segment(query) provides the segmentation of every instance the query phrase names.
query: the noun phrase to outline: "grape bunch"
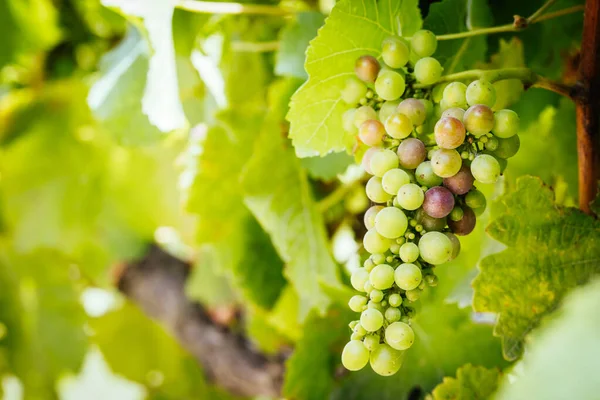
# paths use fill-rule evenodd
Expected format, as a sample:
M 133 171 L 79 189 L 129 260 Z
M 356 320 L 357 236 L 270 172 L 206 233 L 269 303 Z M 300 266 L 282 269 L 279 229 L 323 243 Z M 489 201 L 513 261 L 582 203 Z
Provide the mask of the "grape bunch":
M 357 136 L 357 154 L 362 153 L 362 166 L 371 176 L 366 185 L 366 196 L 375 204 L 365 212 L 364 221 L 367 231 L 363 239 L 364 249 L 370 254 L 363 266 L 352 273 L 351 284 L 359 293 L 349 300 L 350 309 L 360 314 L 360 318 L 350 323 L 352 334 L 342 353 L 342 363 L 349 371 L 361 370 L 368 362 L 376 373 L 386 376 L 394 374 L 400 369 L 405 351 L 413 345 L 416 337 L 410 323 L 416 312 L 411 304 L 419 299 L 421 292 L 428 286 L 435 287 L 438 281 L 434 268 L 453 259 L 461 252 L 458 236 L 466 235 L 473 231 L 477 218 L 486 208 L 486 198 L 474 185 L 495 183 L 507 165 L 506 160 L 516 154 L 520 145 L 518 134 L 519 116 L 509 109 L 494 110 L 496 95 L 493 84 L 484 80 L 436 83 L 442 78 L 443 68 L 433 56 L 438 41 L 432 32 L 422 29 L 410 38 L 390 37 L 383 41 L 381 60 L 369 55 L 359 57 L 355 64 L 356 77 L 351 78 L 341 92 L 342 100 L 352 107 L 343 114 L 343 129 Z

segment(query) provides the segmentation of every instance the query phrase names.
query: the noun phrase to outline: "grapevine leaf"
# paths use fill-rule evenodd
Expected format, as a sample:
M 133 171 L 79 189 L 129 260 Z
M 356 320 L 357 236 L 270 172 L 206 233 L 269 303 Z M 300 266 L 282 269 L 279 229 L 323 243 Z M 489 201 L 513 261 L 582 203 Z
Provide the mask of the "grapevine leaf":
M 523 177 L 517 181 L 516 189 L 502 198 L 503 212 L 488 228 L 488 233 L 495 239 L 506 245 L 508 249 L 483 259 L 480 264 L 480 273 L 473 283 L 475 290 L 474 307 L 477 311 L 499 313 L 499 318 L 493 333 L 502 338 L 504 354 L 509 359 L 516 359 L 522 352 L 524 338 L 540 321 L 545 315 L 554 310 L 568 290 L 587 281 L 594 274 L 600 272 L 599 255 L 600 226 L 596 220 L 576 209 L 559 207 L 555 204 L 552 191 L 537 178 Z
M 315 308 L 322 312 L 326 310 L 329 300 L 320 285 L 320 281 L 336 282 L 338 279 L 336 266 L 329 251 L 327 238 L 322 217 L 316 207 L 305 171 L 301 167 L 300 163 L 279 133 L 277 120 L 268 119 L 256 143 L 253 155 L 248 164 L 241 182 L 245 192 L 245 203 L 271 237 L 275 247 L 286 264 L 285 274 L 300 296 L 301 318 L 305 317 L 311 309 Z
M 161 131 L 166 132 L 185 127 L 187 123 L 179 96 L 176 64 L 172 30 L 172 20 L 175 2 L 171 0 L 162 0 L 150 2 L 123 0 L 102 0 L 102 4 L 108 7 L 116 7 L 126 14 L 142 18 L 148 35 L 149 42 L 153 51 L 149 61 L 146 84 L 142 101 L 142 110 L 148 117 L 149 121 Z
M 309 175 L 313 178 L 328 181 L 336 178 L 337 175 L 343 173 L 348 167 L 354 163 L 354 158 L 346 153 L 344 151 L 340 153 L 331 153 L 323 157 L 316 156 L 314 157 L 309 157 L 301 159 L 301 164 L 307 170 Z
M 323 14 L 319 12 L 301 12 L 282 30 L 280 40 L 280 47 L 277 56 L 277 60 L 275 68 L 275 73 L 283 76 L 290 76 L 302 79 L 307 79 L 308 77 L 304 68 L 305 58 L 305 53 L 310 41 L 315 37 L 319 28 L 323 25 L 324 19 Z
M 432 391 L 433 400 L 482 400 L 489 399 L 496 390 L 499 384 L 500 372 L 498 369 L 488 369 L 483 367 L 468 364 L 456 370 L 456 378 L 447 377 Z
M 65 372 L 76 372 L 81 367 L 88 344 L 84 330 L 85 316 L 72 280 L 69 274 L 70 261 L 53 251 L 47 250 L 34 251 L 26 255 L 18 255 L 11 249 L 12 245 L 8 247 L 2 246 L 0 250 L 0 317 L 5 331 L 0 348 L 5 357 L 8 369 L 20 379 L 25 390 L 25 398 L 49 398 L 55 390 L 55 382 Z
M 304 333 L 301 339 L 296 344 L 294 352 L 286 363 L 287 369 L 283 390 L 283 394 L 288 398 L 307 400 L 320 400 L 328 397 L 333 387 L 334 381 L 334 367 L 338 362 L 339 353 L 335 350 L 344 345 L 347 340 L 348 329 L 347 324 L 351 317 L 349 312 L 344 308 L 333 308 L 323 317 L 313 312 L 306 320 Z
M 423 23 L 423 27 L 438 35 L 466 31 L 473 28 L 488 26 L 491 22 L 490 14 L 486 1 L 448 0 L 432 4 L 427 17 Z M 487 47 L 485 36 L 476 36 L 458 40 L 447 40 L 438 42 L 438 47 L 434 56 L 444 66 L 444 75 L 473 67 L 475 63 L 485 58 Z
M 541 399 L 556 400 L 572 398 L 577 399 L 595 399 L 600 391 L 600 383 L 597 378 L 597 367 L 600 356 L 600 339 L 597 333 L 600 329 L 600 320 L 598 316 L 598 306 L 600 302 L 600 281 L 597 280 L 575 291 L 566 298 L 560 310 L 550 321 L 546 321 L 536 335 L 519 367 L 514 369 L 510 381 L 505 381 L 497 396 L 498 400 L 527 399 Z
M 350 107 L 342 101 L 340 93 L 348 78 L 354 75 L 355 60 L 362 55 L 368 54 L 379 57 L 382 40 L 386 37 L 397 33 L 398 23 L 402 26 L 403 34 L 409 36 L 420 28 L 421 18 L 416 0 L 385 0 L 381 1 L 365 0 L 358 2 L 350 0 L 342 0 L 336 4 L 326 22 L 308 48 L 305 67 L 310 79 L 293 95 L 287 119 L 291 122 L 290 133 L 297 154 L 305 156 L 310 155 L 324 155 L 332 151 L 341 151 L 349 148 L 351 136 L 342 127 L 342 114 Z

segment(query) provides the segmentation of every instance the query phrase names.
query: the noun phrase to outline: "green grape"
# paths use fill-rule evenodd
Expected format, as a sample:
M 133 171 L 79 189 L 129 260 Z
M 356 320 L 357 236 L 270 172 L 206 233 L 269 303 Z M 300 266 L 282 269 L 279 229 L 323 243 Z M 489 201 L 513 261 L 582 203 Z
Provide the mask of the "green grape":
M 375 227 L 375 218 L 378 212 L 379 213 L 383 208 L 384 210 L 384 206 L 371 206 L 365 213 L 364 217 L 364 221 L 365 227 L 369 230 Z
M 386 192 L 385 192 L 382 186 L 381 178 L 377 177 L 371 177 L 367 183 L 366 188 L 366 193 L 368 198 L 372 201 L 376 203 L 384 203 L 390 200 L 393 196 Z
M 414 75 L 417 81 L 422 84 L 429 85 L 436 83 L 440 78 L 442 74 L 443 69 L 440 63 L 434 58 L 430 57 L 426 57 L 419 60 L 416 64 L 414 68 Z
M 395 307 L 390 307 L 385 310 L 384 316 L 387 321 L 391 323 L 395 322 L 400 320 L 401 316 L 401 310 Z
M 422 279 L 422 274 L 420 268 L 414 264 L 410 263 L 403 263 L 396 268 L 394 276 L 396 285 L 401 289 L 406 290 L 410 290 L 414 289 L 418 287 Z
M 514 135 L 506 139 L 496 138 L 497 142 L 496 149 L 492 153 L 493 155 L 502 159 L 507 159 L 517 154 L 520 148 L 520 139 L 518 135 Z
M 373 269 L 375 265 L 372 259 L 370 258 L 369 258 L 363 263 L 363 267 L 369 272 Z
M 370 253 L 382 253 L 386 252 L 389 248 L 391 244 L 390 240 L 380 235 L 375 229 L 371 229 L 364 235 L 363 240 L 363 245 L 366 250 Z
M 383 323 L 383 317 L 382 313 L 378 310 L 373 308 L 368 308 L 361 313 L 360 322 L 366 331 L 370 332 L 374 332 L 378 330 L 382 327 Z
M 475 227 L 476 223 L 476 217 L 473 211 L 468 207 L 463 208 L 463 218 L 457 221 L 452 221 L 452 220 L 448 222 L 449 227 L 454 234 L 463 236 L 468 234 L 472 232 Z
M 384 309 L 382 305 L 381 304 L 381 300 L 378 301 L 370 300 L 366 307 L 369 309 L 374 309 L 378 311 L 383 315 L 384 311 Z
M 436 175 L 433 169 L 430 161 L 423 161 L 417 168 L 415 172 L 415 176 L 418 183 L 421 185 L 429 187 L 437 186 L 442 183 L 442 178 Z
M 358 58 L 355 65 L 355 72 L 359 79 L 365 82 L 370 83 L 374 83 L 378 75 L 381 68 L 379 62 L 372 56 L 366 55 Z
M 411 327 L 407 324 L 402 322 L 394 322 L 388 326 L 385 330 L 385 340 L 388 345 L 397 350 L 405 350 L 409 348 L 413 345 L 415 336 L 413 331 Z
M 413 125 L 417 126 L 421 125 L 425 122 L 427 115 L 427 111 L 425 106 L 421 100 L 413 98 L 408 98 L 400 102 L 397 108 L 397 112 L 405 115 L 409 117 Z
M 400 68 L 404 66 L 409 61 L 410 50 L 406 43 L 401 39 L 397 37 L 388 37 L 383 41 L 382 46 L 382 57 L 384 62 L 389 66 L 393 68 Z
M 451 240 L 453 247 L 453 251 L 450 260 L 454 260 L 459 254 L 461 249 L 461 245 L 459 240 L 457 236 L 452 233 L 448 232 L 444 234 Z
M 497 111 L 494 115 L 494 125 L 492 131 L 496 137 L 504 139 L 509 138 L 518 133 L 520 120 L 518 114 L 514 111 L 507 109 Z
M 481 207 L 473 209 L 472 210 L 477 217 L 481 216 L 485 211 L 486 209 L 485 205 L 484 207 Z
M 432 99 L 434 103 L 440 103 L 443 99 L 443 91 L 446 89 L 444 88 L 450 84 L 446 82 L 444 82 L 435 86 L 432 90 Z
M 497 138 L 493 136 L 491 137 L 489 137 L 487 143 L 486 141 L 485 146 L 486 150 L 494 152 L 498 147 L 499 143 L 498 138 Z
M 438 149 L 433 155 L 431 161 L 432 168 L 435 174 L 442 178 L 446 178 L 451 177 L 458 173 L 462 165 L 462 159 L 460 155 L 456 150 L 452 149 Z
M 372 286 L 370 281 L 368 279 L 365 283 L 363 290 L 365 292 L 368 294 L 374 290 L 373 286 Z M 370 306 L 370 303 L 372 302 L 369 302 L 368 306 Z
M 488 106 L 482 104 L 478 104 L 470 107 L 465 113 L 463 119 L 466 130 L 475 136 L 479 137 L 488 133 L 491 131 L 494 125 L 494 114 Z
M 366 297 L 361 295 L 355 295 L 350 299 L 348 304 L 350 309 L 355 312 L 362 312 L 366 306 L 368 301 Z
M 487 201 L 483 193 L 477 190 L 471 190 L 465 197 L 465 202 L 467 206 L 473 209 L 484 207 L 485 209 Z
M 388 194 L 395 195 L 397 194 L 399 189 L 404 185 L 410 183 L 410 176 L 404 170 L 397 168 L 388 171 L 383 175 L 382 180 L 382 187 Z
M 405 81 L 403 77 L 398 73 L 394 71 L 389 70 L 387 71 L 382 71 L 377 78 L 375 82 L 375 89 L 378 95 L 383 99 L 388 101 L 392 101 L 396 100 L 401 97 L 405 90 Z
M 465 110 L 461 108 L 456 107 L 452 107 L 447 109 L 442 113 L 441 118 L 446 117 L 452 117 L 458 119 L 459 121 L 463 121 Z
M 481 154 L 476 157 L 471 164 L 471 171 L 476 180 L 482 183 L 487 184 L 495 183 L 500 175 L 500 166 L 497 160 L 493 156 L 485 154 Z
M 363 338 L 364 337 L 358 334 L 353 332 L 350 337 L 350 340 L 356 340 L 361 341 Z
M 396 239 L 404 234 L 408 226 L 408 221 L 403 211 L 395 207 L 386 207 L 378 213 L 375 219 L 375 230 L 382 236 L 389 239 Z
M 364 152 L 364 153 L 361 160 L 361 165 L 366 172 L 372 175 L 373 174 L 370 168 L 370 162 L 373 156 L 383 149 L 379 147 L 372 147 L 368 149 Z
M 385 123 L 388 117 L 397 112 L 396 110 L 400 102 L 398 101 L 385 101 L 382 105 L 379 111 L 379 120 L 383 123 Z
M 368 272 L 363 268 L 358 268 L 353 271 L 351 276 L 351 280 L 350 281 L 353 288 L 358 291 L 363 292 L 365 291 L 364 288 L 366 282 L 368 281 L 369 277 L 369 272 Z
M 356 109 L 355 115 L 354 124 L 358 129 L 365 121 L 372 120 L 377 120 L 377 113 L 372 107 L 368 106 L 362 106 Z
M 394 349 L 385 343 L 378 346 L 370 355 L 370 364 L 374 372 L 382 376 L 390 376 L 396 373 L 401 368 L 405 352 Z
M 456 206 L 451 212 L 449 216 L 450 220 L 454 221 L 458 221 L 462 219 L 464 214 L 464 213 L 463 209 L 458 206 Z
M 382 144 L 385 133 L 385 128 L 382 123 L 377 120 L 374 119 L 363 122 L 359 128 L 359 137 L 361 141 L 365 144 L 369 146 L 378 146 Z
M 419 255 L 419 250 L 417 245 L 411 242 L 409 242 L 402 245 L 400 249 L 400 253 L 399 253 L 401 260 L 405 263 L 412 263 L 418 259 Z
M 466 94 L 467 86 L 461 82 L 453 82 L 446 86 L 443 92 L 443 99 L 448 107 L 455 107 L 466 108 L 467 106 Z
M 341 96 L 343 101 L 350 105 L 354 105 L 358 104 L 361 99 L 366 96 L 368 89 L 364 83 L 355 78 L 348 79 L 344 88 L 341 92 Z
M 358 320 L 354 320 L 355 321 L 351 321 L 349 324 L 350 329 L 354 330 L 354 328 L 358 325 L 360 321 Z
M 418 185 L 410 183 L 402 186 L 398 192 L 397 196 L 397 200 L 400 206 L 406 210 L 415 210 L 421 206 L 424 200 L 425 195 L 422 189 Z
M 378 334 L 370 334 L 364 338 L 363 345 L 370 351 L 372 351 L 376 349 L 380 344 L 380 338 Z
M 378 177 L 383 177 L 386 172 L 393 169 L 397 168 L 399 164 L 399 160 L 397 155 L 394 151 L 387 149 L 383 149 L 372 156 L 370 163 L 370 168 L 373 174 Z
M 373 254 L 371 257 L 376 265 L 377 265 L 381 264 L 385 262 L 385 255 L 383 254 Z
M 374 288 L 369 294 L 370 300 L 376 303 L 380 303 L 383 299 L 384 295 L 382 291 L 378 289 Z M 373 282 L 370 283 L 373 285 Z
M 450 260 L 453 250 L 452 242 L 447 236 L 439 232 L 428 232 L 420 238 L 418 246 L 422 259 L 431 264 L 436 265 L 442 264 Z
M 442 117 L 436 124 L 434 130 L 434 134 L 436 142 L 440 148 L 447 149 L 454 149 L 460 146 L 464 142 L 466 135 L 465 127 L 461 121 L 452 117 Z
M 421 291 L 419 288 L 408 291 L 406 291 L 405 295 L 408 301 L 409 300 L 410 302 L 414 302 L 418 300 L 420 296 Z M 420 287 L 424 285 L 424 282 L 421 282 L 419 286 Z
M 383 290 L 390 288 L 394 282 L 394 269 L 390 265 L 386 264 L 380 264 L 373 269 L 370 274 L 370 280 L 372 284 L 376 289 Z
M 475 80 L 468 85 L 466 92 L 466 99 L 469 106 L 472 106 L 478 104 L 482 104 L 490 107 L 494 106 L 496 99 L 495 89 L 493 85 L 489 82 L 484 80 Z
M 394 242 L 390 247 L 390 252 L 393 254 L 398 255 L 399 253 L 400 245 Z
M 423 227 L 427 232 L 432 231 L 441 231 L 445 228 L 446 224 L 446 218 L 436 218 L 429 216 L 422 208 L 416 211 L 415 217 L 418 223 L 423 226 Z
M 407 137 L 411 134 L 413 130 L 413 126 L 412 122 L 410 118 L 404 114 L 396 113 L 389 116 L 385 122 L 385 129 L 388 135 L 396 139 L 403 139 Z
M 362 341 L 358 340 L 352 340 L 346 344 L 343 350 L 341 359 L 343 364 L 345 368 L 351 371 L 357 371 L 363 368 L 369 362 L 370 356 L 369 350 L 365 346 Z
M 411 38 L 411 48 L 414 53 L 420 58 L 424 57 L 428 57 L 434 54 L 437 47 L 437 39 L 435 35 L 431 31 L 427 30 L 418 30 Z
M 391 307 L 399 307 L 402 303 L 402 298 L 399 294 L 395 293 L 393 294 L 392 294 L 388 297 L 388 301 Z
M 432 101 L 427 99 L 417 99 L 424 105 L 425 109 L 425 115 L 432 115 L 434 106 Z
M 354 123 L 355 119 L 356 109 L 353 108 L 348 110 L 343 114 L 342 119 L 344 130 L 349 133 L 354 134 L 358 132 L 358 129 Z

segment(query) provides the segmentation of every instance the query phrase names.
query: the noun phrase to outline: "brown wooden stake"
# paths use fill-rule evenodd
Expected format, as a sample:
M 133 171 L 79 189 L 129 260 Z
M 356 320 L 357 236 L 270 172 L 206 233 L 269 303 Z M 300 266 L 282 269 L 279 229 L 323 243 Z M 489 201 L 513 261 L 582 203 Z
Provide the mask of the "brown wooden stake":
M 583 30 L 581 50 L 581 59 L 579 69 L 579 84 L 581 91 L 576 97 L 577 111 L 577 135 L 579 182 L 579 195 L 580 207 L 584 212 L 592 214 L 589 203 L 595 199 L 598 189 L 598 182 L 600 178 L 600 0 L 587 0 L 585 5 Z

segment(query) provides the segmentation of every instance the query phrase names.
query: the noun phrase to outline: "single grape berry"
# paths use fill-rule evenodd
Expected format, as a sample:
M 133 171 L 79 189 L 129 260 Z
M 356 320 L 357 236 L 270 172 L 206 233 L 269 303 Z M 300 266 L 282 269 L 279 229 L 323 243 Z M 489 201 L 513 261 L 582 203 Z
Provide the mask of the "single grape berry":
M 368 308 L 362 312 L 360 319 L 360 323 L 364 328 L 368 332 L 374 332 L 378 330 L 382 327 L 383 323 L 383 317 L 382 313 L 378 310 L 373 308 Z
M 452 149 L 440 149 L 435 151 L 432 157 L 431 162 L 433 170 L 439 177 L 445 178 L 453 176 L 458 173 L 462 165 L 462 159 L 460 155 L 456 150 Z
M 380 344 L 380 338 L 379 334 L 369 334 L 364 338 L 363 343 L 368 350 L 371 351 L 375 350 Z
M 422 125 L 425 121 L 427 116 L 427 112 L 426 108 L 424 104 L 421 100 L 413 98 L 408 98 L 401 101 L 397 107 L 397 112 L 403 114 L 407 116 L 411 119 L 413 125 L 417 126 Z
M 389 248 L 391 244 L 391 240 L 384 237 L 379 234 L 375 229 L 371 229 L 364 235 L 363 240 L 363 245 L 366 251 L 372 254 L 377 253 L 385 253 Z
M 409 136 L 412 132 L 414 128 L 412 122 L 409 117 L 404 114 L 399 113 L 395 113 L 390 115 L 385 122 L 385 129 L 389 136 L 396 139 L 403 139 Z
M 354 123 L 357 128 L 360 128 L 363 123 L 368 120 L 377 120 L 377 113 L 372 107 L 368 106 L 362 106 L 356 109 Z
M 386 64 L 392 68 L 400 68 L 404 66 L 409 61 L 410 50 L 407 44 L 401 39 L 397 37 L 389 37 L 383 40 L 382 47 L 382 56 L 383 60 Z
M 372 302 L 376 303 L 380 303 L 383 299 L 384 295 L 382 291 L 378 289 L 376 289 L 374 285 L 373 288 L 374 288 L 369 294 L 369 296 Z M 382 313 L 382 309 L 378 307 L 370 307 L 372 308 L 376 308 L 380 310 Z M 370 282 L 372 286 L 373 284 L 369 278 L 369 282 Z
M 397 153 L 399 160 L 400 166 L 407 169 L 416 169 L 420 163 L 421 163 L 425 160 L 427 153 L 424 143 L 418 139 L 413 138 L 409 138 L 401 142 L 397 149 Z
M 451 212 L 454 207 L 455 203 L 454 197 L 450 191 L 444 187 L 440 186 L 436 186 L 427 190 L 423 203 L 423 210 L 430 216 L 436 218 L 444 218 Z
M 405 233 L 408 226 L 408 220 L 403 211 L 395 207 L 386 207 L 378 213 L 375 219 L 375 228 L 379 234 L 388 239 L 395 239 L 401 236 Z
M 370 365 L 374 372 L 382 376 L 390 376 L 396 373 L 401 368 L 404 356 L 404 352 L 399 350 L 394 349 L 387 344 L 383 343 L 373 350 L 370 354 Z
M 385 319 L 389 322 L 392 323 L 400 320 L 401 316 L 401 312 L 398 308 L 394 307 L 390 307 L 385 310 L 384 315 Z
M 385 124 L 385 121 L 386 123 L 388 117 L 397 112 L 397 108 L 400 102 L 398 101 L 385 101 L 380 108 L 378 116 L 380 121 Z
M 402 298 L 399 294 L 395 293 L 396 294 L 391 294 L 388 299 L 390 306 L 395 307 L 399 307 L 402 303 Z
M 458 195 L 462 195 L 467 193 L 472 189 L 475 178 L 473 176 L 469 167 L 465 165 L 462 165 L 458 173 L 451 177 L 444 178 L 443 185 L 450 190 L 453 194 Z
M 421 185 L 428 187 L 439 186 L 442 182 L 442 178 L 436 175 L 433 169 L 430 161 L 424 161 L 418 166 L 415 172 L 415 176 L 418 183 Z
M 373 147 L 366 150 L 361 161 L 361 165 L 365 171 L 371 175 L 373 175 L 373 173 L 370 168 L 370 162 L 374 155 L 378 152 L 382 150 L 382 148 L 377 147 Z
M 500 175 L 500 166 L 497 160 L 493 156 L 485 154 L 480 154 L 475 158 L 471 164 L 471 171 L 476 180 L 482 183 L 487 184 L 495 183 Z
M 366 297 L 361 295 L 355 295 L 350 299 L 348 304 L 350 309 L 355 312 L 362 312 L 366 306 L 368 301 Z
M 363 368 L 369 362 L 370 358 L 370 354 L 368 350 L 364 345 L 362 341 L 358 340 L 352 340 L 346 344 L 343 350 L 341 359 L 343 364 L 345 368 L 351 371 L 357 371 Z
M 372 174 L 379 177 L 383 177 L 385 173 L 392 169 L 398 168 L 399 163 L 398 156 L 394 151 L 387 149 L 382 149 L 382 150 L 373 155 L 370 161 L 370 167 Z
M 474 209 L 476 208 L 485 207 L 487 202 L 485 197 L 483 193 L 478 190 L 471 190 L 465 197 L 465 202 L 469 207 Z
M 388 345 L 397 350 L 405 350 L 409 348 L 413 345 L 415 336 L 413 331 L 411 327 L 407 324 L 402 322 L 394 322 L 388 326 L 385 330 L 385 340 Z
M 448 225 L 454 234 L 463 236 L 467 235 L 472 232 L 475 227 L 476 223 L 476 217 L 472 209 L 468 207 L 463 207 L 463 216 L 460 220 L 456 221 L 448 220 Z
M 375 57 L 369 55 L 365 55 L 358 58 L 355 65 L 355 72 L 358 78 L 363 81 L 369 83 L 374 83 L 379 73 L 381 67 L 379 63 Z
M 485 105 L 489 107 L 493 107 L 495 103 L 496 99 L 496 95 L 494 86 L 490 82 L 483 80 L 475 80 L 468 85 L 466 92 L 466 99 L 469 106 L 472 106 L 477 104 L 481 104 Z
M 455 107 L 454 107 L 446 109 L 442 114 L 441 117 L 452 117 L 458 119 L 459 121 L 463 121 L 465 110 L 461 108 Z
M 495 121 L 492 131 L 497 138 L 502 138 L 504 139 L 512 137 L 518 133 L 520 120 L 516 112 L 507 109 L 497 111 L 494 115 Z
M 411 48 L 414 53 L 420 58 L 424 57 L 428 57 L 434 54 L 437 47 L 437 39 L 435 35 L 432 31 L 426 30 L 418 30 L 411 38 Z
M 385 208 L 384 206 L 376 206 L 378 205 L 370 207 L 365 213 L 364 216 L 364 224 L 368 231 L 369 230 L 375 227 L 375 220 L 376 216 L 379 212 Z
M 505 139 L 500 138 L 496 138 L 497 144 L 495 150 L 491 152 L 495 156 L 502 159 L 507 159 L 517 154 L 520 148 L 520 139 L 518 135 L 514 135 L 510 137 Z
M 397 286 L 401 289 L 406 290 L 411 290 L 417 288 L 421 282 L 422 278 L 422 274 L 420 268 L 414 264 L 410 263 L 403 263 L 398 266 L 395 271 L 395 282 Z
M 354 289 L 358 291 L 365 292 L 364 287 L 369 278 L 369 273 L 363 268 L 358 268 L 352 272 L 351 279 L 351 284 Z
M 375 82 L 375 89 L 378 95 L 383 99 L 389 101 L 393 101 L 401 97 L 405 90 L 405 81 L 402 75 L 394 71 L 389 70 L 385 70 L 380 73 Z
M 459 240 L 457 236 L 454 234 L 450 232 L 445 232 L 445 234 L 451 241 L 453 246 L 453 250 L 452 255 L 450 259 L 451 260 L 455 259 L 459 254 L 461 249 L 461 245 Z
M 426 57 L 419 60 L 415 65 L 414 69 L 414 73 L 415 77 L 419 83 L 427 85 L 433 84 L 439 80 L 442 74 L 443 69 L 439 61 L 434 58 L 430 57 Z
M 410 177 L 408 173 L 402 169 L 396 168 L 388 171 L 383 175 L 382 182 L 382 187 L 387 193 L 392 195 L 396 195 L 401 187 L 406 184 L 410 183 Z
M 412 263 L 417 260 L 419 256 L 419 252 L 418 247 L 415 243 L 409 242 L 403 244 L 400 248 L 399 254 L 401 259 L 404 263 Z
M 423 209 L 418 209 L 415 215 L 415 218 L 420 225 L 428 232 L 437 231 L 442 231 L 446 227 L 447 223 L 446 218 L 435 218 L 428 215 Z
M 451 212 L 449 216 L 450 220 L 454 221 L 458 221 L 463 218 L 464 213 L 463 209 L 461 207 L 457 206 L 455 206 L 455 207 Z
M 436 265 L 442 264 L 450 260 L 453 250 L 453 246 L 451 241 L 447 236 L 440 232 L 428 232 L 420 238 L 418 245 L 421 256 L 425 261 L 431 264 Z
M 375 267 L 370 273 L 370 277 L 369 279 L 374 288 L 381 290 L 389 289 L 394 283 L 394 269 L 390 265 L 386 264 L 380 264 Z
M 354 105 L 358 104 L 361 99 L 367 94 L 368 89 L 364 83 L 355 78 L 351 78 L 347 80 L 346 85 L 342 90 L 341 94 L 342 100 L 346 103 L 350 105 Z
M 453 107 L 466 108 L 467 106 L 466 93 L 467 87 L 464 83 L 460 82 L 452 82 L 444 88 L 443 95 L 443 99 L 448 107 Z
M 361 141 L 365 144 L 369 146 L 378 146 L 382 144 L 385 133 L 385 129 L 382 123 L 377 120 L 367 120 L 360 125 L 359 132 L 359 137 Z
M 403 209 L 408 210 L 415 210 L 419 208 L 423 203 L 425 195 L 422 189 L 418 185 L 410 183 L 402 186 L 398 192 L 397 197 L 397 202 Z
M 434 130 L 434 134 L 436 142 L 440 148 L 449 149 L 454 149 L 460 146 L 464 142 L 466 134 L 465 127 L 461 121 L 452 117 L 442 117 L 436 124 Z
M 482 104 L 478 104 L 468 108 L 464 115 L 463 119 L 466 130 L 475 136 L 479 137 L 490 132 L 494 125 L 494 112 L 487 106 Z
M 385 203 L 393 197 L 389 193 L 385 192 L 382 186 L 381 178 L 375 176 L 370 178 L 366 185 L 366 193 L 368 198 L 372 201 L 376 203 Z

